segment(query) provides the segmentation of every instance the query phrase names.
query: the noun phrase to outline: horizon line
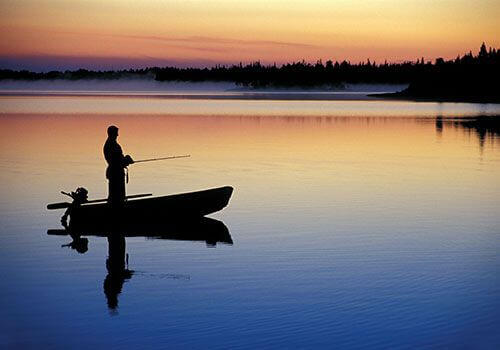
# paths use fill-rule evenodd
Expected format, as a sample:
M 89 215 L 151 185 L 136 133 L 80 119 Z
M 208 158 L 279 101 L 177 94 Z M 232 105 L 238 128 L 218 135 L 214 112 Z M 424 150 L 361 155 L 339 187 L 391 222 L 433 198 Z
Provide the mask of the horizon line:
M 123 70 L 135 70 L 151 68 L 172 68 L 187 69 L 185 68 L 210 69 L 219 66 L 230 66 L 247 65 L 258 63 L 268 66 L 272 65 L 281 66 L 288 64 L 299 63 L 304 62 L 308 64 L 314 64 L 318 62 L 324 63 L 329 61 L 342 63 L 344 61 L 354 65 L 366 63 L 377 64 L 394 64 L 413 63 L 422 59 L 427 63 L 432 62 L 440 58 L 447 60 L 455 59 L 458 56 L 462 57 L 470 53 L 476 51 L 470 50 L 467 52 L 451 56 L 446 58 L 442 56 L 430 57 L 421 56 L 414 59 L 387 59 L 379 60 L 368 57 L 363 60 L 353 61 L 347 58 L 340 59 L 324 58 L 318 58 L 314 60 L 308 60 L 304 59 L 287 61 L 283 60 L 278 61 L 262 60 L 261 59 L 232 61 L 217 61 L 209 59 L 186 59 L 154 57 L 149 56 L 137 57 L 98 56 L 55 55 L 45 54 L 13 55 L 0 55 L 0 69 L 9 70 L 27 70 L 32 72 L 67 71 L 82 69 L 93 71 L 105 70 L 106 71 L 112 70 L 116 71 Z M 489 46 L 488 49 L 500 50 L 500 48 Z M 486 45 L 484 40 L 481 45 Z

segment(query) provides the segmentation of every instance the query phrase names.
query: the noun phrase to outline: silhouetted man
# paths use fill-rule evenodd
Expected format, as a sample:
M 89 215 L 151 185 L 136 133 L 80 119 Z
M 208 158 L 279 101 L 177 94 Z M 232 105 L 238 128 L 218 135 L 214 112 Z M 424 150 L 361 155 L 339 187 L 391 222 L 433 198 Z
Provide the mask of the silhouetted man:
M 107 128 L 108 137 L 103 148 L 105 158 L 108 164 L 106 172 L 106 177 L 109 183 L 108 203 L 115 207 L 121 206 L 125 199 L 125 168 L 134 162 L 129 155 L 124 156 L 121 146 L 117 142 L 118 132 L 118 128 L 112 125 Z

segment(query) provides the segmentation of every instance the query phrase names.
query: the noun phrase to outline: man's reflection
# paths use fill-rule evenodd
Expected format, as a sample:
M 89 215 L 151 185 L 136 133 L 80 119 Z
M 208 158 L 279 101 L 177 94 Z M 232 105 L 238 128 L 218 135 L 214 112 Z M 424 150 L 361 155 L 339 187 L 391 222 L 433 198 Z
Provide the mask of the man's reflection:
M 108 257 L 106 261 L 106 266 L 108 273 L 104 281 L 104 290 L 107 300 L 107 305 L 111 311 L 115 311 L 118 307 L 118 296 L 121 292 L 122 288 L 124 282 L 132 277 L 133 271 L 128 269 L 128 254 L 126 254 L 126 244 L 125 237 L 121 234 L 113 233 L 108 235 Z

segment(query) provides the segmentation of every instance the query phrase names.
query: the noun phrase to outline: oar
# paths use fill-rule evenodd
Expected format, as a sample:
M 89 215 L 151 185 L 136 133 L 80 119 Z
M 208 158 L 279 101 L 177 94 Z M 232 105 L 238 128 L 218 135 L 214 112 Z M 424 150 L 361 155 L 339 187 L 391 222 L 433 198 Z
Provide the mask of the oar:
M 147 162 L 164 160 L 173 159 L 190 157 L 190 155 L 180 155 L 178 156 L 172 156 L 166 157 L 154 158 L 138 160 L 134 161 L 134 165 L 136 163 Z
M 68 208 L 71 204 L 72 203 L 65 202 L 61 202 L 57 203 L 47 204 L 47 209 L 51 210 L 55 209 L 59 209 Z M 153 195 L 150 193 L 148 194 L 140 194 L 127 196 L 125 197 L 126 199 L 137 198 L 151 196 Z M 108 200 L 109 199 L 97 199 L 95 200 L 91 200 L 83 203 L 83 204 L 90 203 L 95 203 L 104 202 Z

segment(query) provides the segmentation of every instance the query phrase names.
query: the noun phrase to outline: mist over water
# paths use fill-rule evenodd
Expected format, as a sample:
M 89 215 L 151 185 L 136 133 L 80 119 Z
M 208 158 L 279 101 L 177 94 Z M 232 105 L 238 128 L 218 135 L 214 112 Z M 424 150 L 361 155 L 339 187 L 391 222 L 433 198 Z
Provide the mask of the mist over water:
M 291 93 L 296 92 L 314 92 L 318 93 L 333 92 L 352 93 L 363 94 L 385 92 L 395 92 L 404 89 L 408 85 L 380 84 L 346 84 L 337 88 L 324 88 L 320 87 L 304 89 L 299 87 L 281 88 L 268 88 L 254 89 L 247 87 L 241 86 L 231 82 L 213 82 L 209 81 L 205 82 L 163 81 L 164 82 L 155 81 L 153 76 L 148 79 L 133 79 L 101 80 L 82 79 L 80 80 L 37 80 L 33 81 L 13 80 L 4 80 L 0 81 L 0 94 L 13 93 L 29 93 L 34 94 L 46 92 L 50 92 L 54 94 L 75 93 L 96 93 L 100 94 L 125 93 L 142 94 L 150 92 L 162 93 L 208 93 L 241 92 L 287 92 Z
M 15 91 L 19 92 L 26 91 L 33 91 L 76 92 L 132 92 L 136 93 L 141 92 L 173 92 L 203 92 L 226 91 L 236 87 L 235 83 L 225 82 L 159 82 L 154 80 L 154 76 L 149 79 L 128 79 L 106 80 L 78 80 L 74 81 L 60 80 L 19 81 L 7 80 L 0 82 L 0 92 L 11 91 Z
M 498 105 L 369 101 L 308 101 L 183 99 L 136 96 L 1 96 L 0 103 L 0 273 L 3 283 L 0 292 L 0 345 L 7 347 L 87 348 L 93 346 L 116 348 L 207 348 L 233 349 L 338 347 L 343 348 L 495 348 L 499 346 L 500 272 L 500 182 L 500 132 L 494 116 L 500 111 Z M 161 195 L 229 185 L 236 189 L 227 208 L 211 217 L 223 221 L 234 243 L 210 246 L 203 241 L 185 241 L 131 237 L 125 238 L 132 276 L 124 281 L 114 310 L 110 309 L 106 287 L 109 246 L 107 238 L 88 236 L 88 251 L 82 254 L 67 246 L 70 237 L 47 235 L 47 229 L 59 228 L 60 212 L 45 210 L 45 204 L 65 200 L 58 192 L 85 185 L 92 199 L 107 196 L 102 149 L 108 124 L 120 126 L 119 144 L 136 159 L 190 153 L 190 159 L 131 165 L 127 192 Z

